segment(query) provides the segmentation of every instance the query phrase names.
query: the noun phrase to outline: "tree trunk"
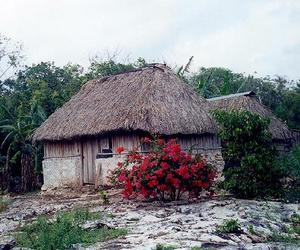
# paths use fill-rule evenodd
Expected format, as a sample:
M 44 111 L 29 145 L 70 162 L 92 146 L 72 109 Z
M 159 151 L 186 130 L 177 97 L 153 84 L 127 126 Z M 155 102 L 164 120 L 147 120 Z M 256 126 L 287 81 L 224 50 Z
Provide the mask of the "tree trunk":
M 34 186 L 34 174 L 32 160 L 31 154 L 26 153 L 22 153 L 21 158 L 21 177 L 22 187 L 22 191 L 25 192 L 31 191 Z

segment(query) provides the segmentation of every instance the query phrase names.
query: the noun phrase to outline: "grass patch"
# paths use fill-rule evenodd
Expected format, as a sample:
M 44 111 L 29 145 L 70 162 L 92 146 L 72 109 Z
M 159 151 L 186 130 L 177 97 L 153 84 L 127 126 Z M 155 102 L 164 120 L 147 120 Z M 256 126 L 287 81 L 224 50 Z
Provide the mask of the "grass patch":
M 225 221 L 220 225 L 217 228 L 217 232 L 220 233 L 240 233 L 241 231 L 241 227 L 239 221 L 236 219 L 231 219 L 227 220 L 223 220 Z
M 256 235 L 258 233 L 254 230 L 254 226 L 251 224 L 249 224 L 247 230 L 248 228 L 248 232 L 253 235 Z
M 29 225 L 26 225 L 20 229 L 20 232 L 16 234 L 16 238 L 18 246 L 26 247 L 40 250 L 65 249 L 69 249 L 73 244 L 80 243 L 84 245 L 89 245 L 98 242 L 109 240 L 127 234 L 127 229 L 112 229 L 105 227 L 99 229 L 87 230 L 81 228 L 80 225 L 89 220 L 99 219 L 102 216 L 98 213 L 92 213 L 87 210 L 89 209 L 75 209 L 75 210 L 58 214 L 55 220 L 50 220 L 44 217 L 39 217 L 37 221 Z
M 177 247 L 173 245 L 161 244 L 157 244 L 155 250 L 173 250 L 177 248 Z
M 8 206 L 8 201 L 3 199 L 3 197 L 0 197 L 0 212 L 3 212 L 5 209 L 6 211 L 6 209 Z

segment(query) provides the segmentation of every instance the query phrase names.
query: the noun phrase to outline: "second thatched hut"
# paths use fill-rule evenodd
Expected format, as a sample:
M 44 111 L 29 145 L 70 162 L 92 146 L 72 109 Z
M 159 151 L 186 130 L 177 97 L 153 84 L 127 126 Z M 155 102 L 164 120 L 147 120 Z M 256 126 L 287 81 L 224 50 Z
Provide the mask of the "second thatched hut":
M 220 109 L 228 111 L 236 110 L 239 111 L 249 111 L 257 114 L 262 117 L 269 118 L 270 120 L 269 130 L 272 136 L 273 142 L 276 146 L 279 151 L 284 152 L 289 150 L 293 144 L 294 138 L 295 137 L 292 132 L 285 123 L 275 116 L 269 108 L 260 103 L 254 91 L 250 91 L 241 93 L 228 95 L 207 99 L 211 105 L 211 109 Z

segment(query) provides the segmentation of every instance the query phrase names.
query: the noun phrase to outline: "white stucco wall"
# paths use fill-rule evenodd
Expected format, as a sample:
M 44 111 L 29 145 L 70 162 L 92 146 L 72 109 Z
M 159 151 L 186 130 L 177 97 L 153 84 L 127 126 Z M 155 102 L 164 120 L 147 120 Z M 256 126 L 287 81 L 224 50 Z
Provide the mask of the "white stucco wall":
M 110 185 L 107 178 L 109 175 L 109 171 L 114 169 L 117 167 L 117 163 L 120 162 L 124 161 L 126 158 L 126 156 L 124 155 L 115 155 L 111 158 L 101 159 L 96 159 L 95 162 L 96 168 L 100 168 L 99 185 Z
M 69 187 L 76 186 L 80 186 L 81 170 L 81 157 L 66 157 L 64 158 L 55 158 L 45 159 L 43 162 L 43 168 L 44 184 L 42 188 L 43 190 L 47 190 L 59 187 L 63 187 L 67 186 Z

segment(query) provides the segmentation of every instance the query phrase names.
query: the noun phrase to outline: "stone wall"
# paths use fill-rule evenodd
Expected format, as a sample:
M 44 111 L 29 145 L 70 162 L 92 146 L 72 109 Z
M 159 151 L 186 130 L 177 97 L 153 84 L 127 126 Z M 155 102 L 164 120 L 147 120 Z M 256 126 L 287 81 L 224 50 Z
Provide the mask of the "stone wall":
M 221 180 L 222 176 L 222 174 L 224 167 L 225 163 L 222 156 L 221 149 L 219 150 L 211 150 L 204 152 L 200 153 L 200 154 L 207 163 L 215 167 L 217 171 L 218 175 L 217 176 L 217 180 Z
M 60 187 L 71 187 L 80 186 L 81 182 L 81 157 L 76 157 L 54 158 L 45 159 L 43 162 L 43 168 L 44 184 L 41 190 L 47 190 Z

